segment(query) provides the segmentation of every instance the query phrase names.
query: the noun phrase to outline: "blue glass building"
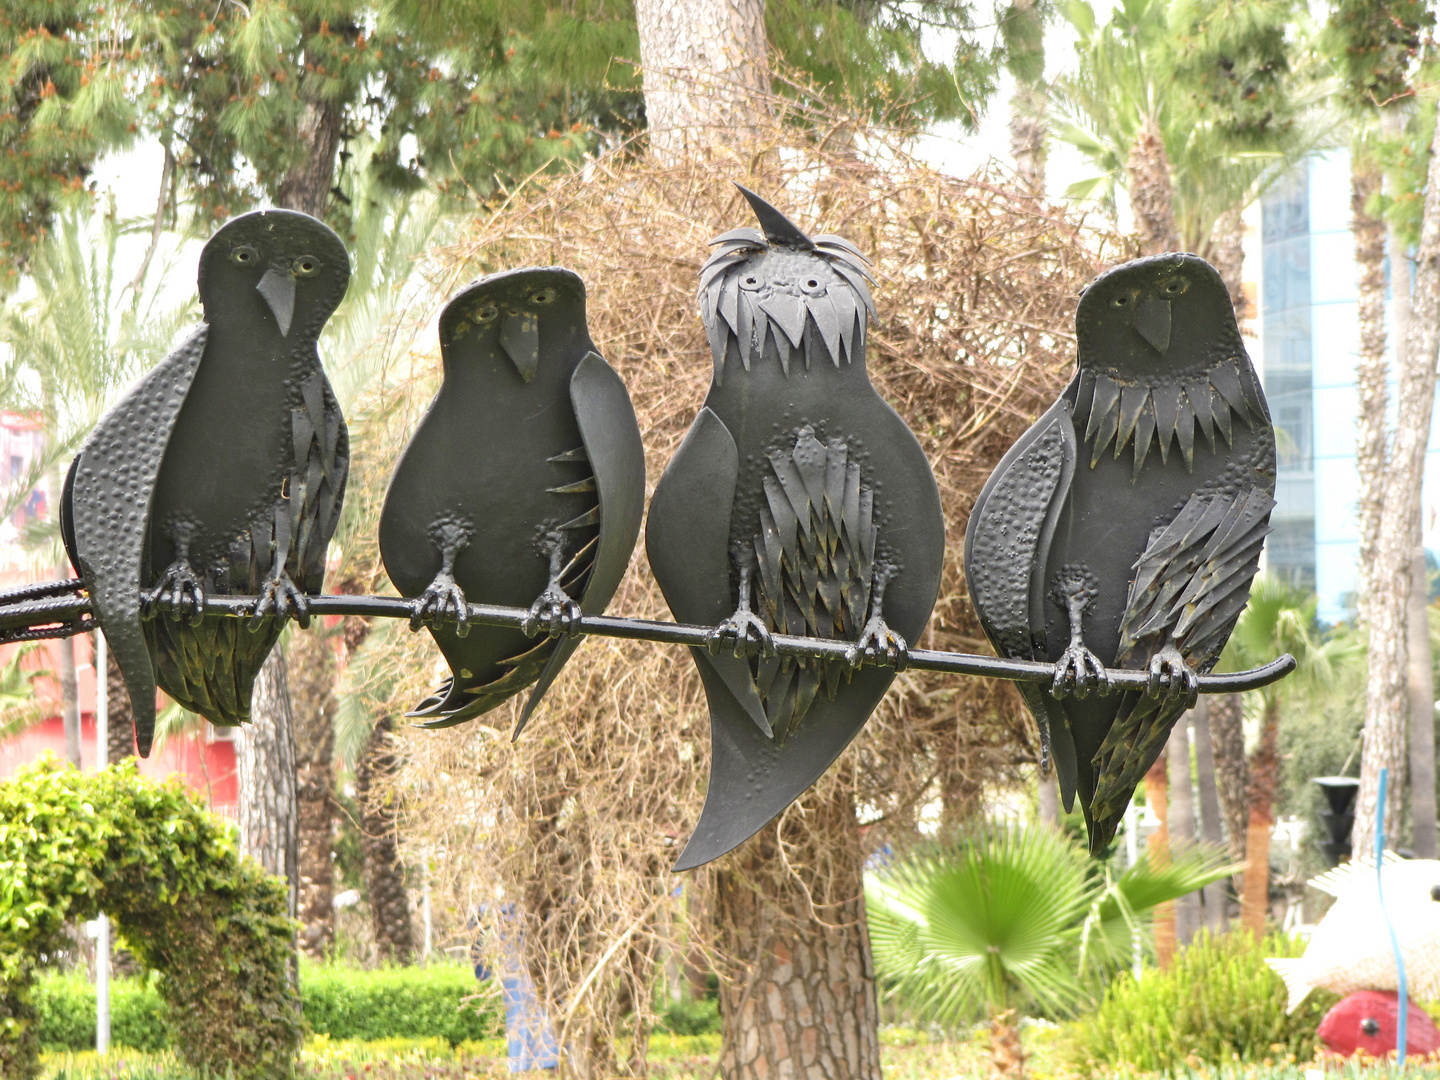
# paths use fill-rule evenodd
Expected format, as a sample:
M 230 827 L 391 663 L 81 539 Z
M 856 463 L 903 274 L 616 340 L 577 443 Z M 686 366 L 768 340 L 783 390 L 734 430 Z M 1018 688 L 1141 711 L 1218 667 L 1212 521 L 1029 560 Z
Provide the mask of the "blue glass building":
M 1264 199 L 1261 213 L 1262 255 L 1259 364 L 1277 431 L 1278 452 L 1277 503 L 1265 558 L 1268 571 L 1317 592 L 1319 618 L 1334 623 L 1352 615 L 1358 553 L 1356 444 L 1357 280 L 1350 220 L 1349 156 L 1342 152 L 1318 157 Z M 1424 496 L 1424 542 L 1432 551 L 1440 545 L 1435 494 L 1440 491 L 1440 443 L 1432 424 Z

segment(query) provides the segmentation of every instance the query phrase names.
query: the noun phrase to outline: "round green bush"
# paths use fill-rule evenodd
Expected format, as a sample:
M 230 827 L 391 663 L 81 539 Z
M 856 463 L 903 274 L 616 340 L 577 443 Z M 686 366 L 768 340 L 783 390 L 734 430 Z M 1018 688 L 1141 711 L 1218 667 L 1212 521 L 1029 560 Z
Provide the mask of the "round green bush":
M 1258 942 L 1248 931 L 1238 930 L 1215 938 L 1204 932 L 1178 954 L 1168 971 L 1146 970 L 1138 981 L 1126 971 L 1110 985 L 1097 1011 L 1071 1024 L 1065 1057 L 1080 1076 L 1108 1076 L 1121 1067 L 1150 1073 L 1197 1067 L 1284 1060 L 1309 1061 L 1314 1056 L 1318 1023 L 1339 997 L 1316 990 L 1292 1016 L 1286 1013 L 1287 997 L 1283 982 L 1264 964 L 1264 958 L 1299 956 L 1304 944 L 1286 935 L 1274 934 Z
M 231 1068 L 238 1080 L 290 1074 L 302 1035 L 299 1001 L 288 974 L 296 923 L 287 917 L 286 885 L 239 855 L 231 831 L 184 790 L 178 780 L 162 786 L 139 776 L 132 761 L 84 775 L 48 756 L 0 786 L 0 1075 L 9 1080 L 29 1080 L 39 1072 L 40 1023 L 35 990 L 36 967 L 42 957 L 63 948 L 66 921 L 91 918 L 105 910 L 141 964 L 156 972 L 171 1044 L 191 1066 L 223 1073 Z
M 95 1044 L 96 988 L 84 974 L 47 972 L 36 983 L 34 995 L 39 1041 L 44 1051 L 80 1051 L 93 1049 Z M 164 1020 L 164 1004 L 158 990 L 148 978 L 112 978 L 110 994 L 112 1046 L 151 1052 L 167 1049 L 169 1042 Z

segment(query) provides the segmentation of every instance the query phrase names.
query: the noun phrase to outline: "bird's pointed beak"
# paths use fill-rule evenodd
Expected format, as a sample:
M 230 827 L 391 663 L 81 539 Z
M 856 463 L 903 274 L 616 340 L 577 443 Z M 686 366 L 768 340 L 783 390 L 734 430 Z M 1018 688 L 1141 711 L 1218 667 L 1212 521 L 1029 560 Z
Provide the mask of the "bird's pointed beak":
M 255 287 L 266 301 L 277 321 L 282 337 L 287 336 L 293 317 L 296 286 L 293 275 L 287 271 L 271 266 Z
M 1157 298 L 1153 298 L 1144 301 L 1136 307 L 1133 324 L 1138 333 L 1163 356 L 1168 349 L 1171 331 L 1171 306 L 1169 301 Z
M 509 312 L 503 317 L 498 336 L 498 343 L 517 369 L 523 380 L 527 383 L 534 377 L 538 368 L 538 320 L 533 312 L 521 310 Z

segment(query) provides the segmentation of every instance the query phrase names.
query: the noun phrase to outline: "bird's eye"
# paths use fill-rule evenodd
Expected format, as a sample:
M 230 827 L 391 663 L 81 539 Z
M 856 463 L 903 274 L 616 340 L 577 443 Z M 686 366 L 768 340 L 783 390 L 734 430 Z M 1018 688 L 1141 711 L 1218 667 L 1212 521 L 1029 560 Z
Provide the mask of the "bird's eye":
M 811 278 L 804 283 L 807 289 L 815 289 L 819 287 L 819 283 L 817 279 Z
M 1126 294 L 1115 296 L 1111 301 L 1111 305 L 1116 308 L 1120 308 L 1128 305 L 1131 299 L 1130 295 Z
M 248 245 L 242 245 L 233 249 L 230 255 L 231 261 L 237 265 L 252 265 L 258 262 L 259 256 L 257 250 Z
M 1365 1018 L 1360 1025 L 1361 1029 L 1366 1035 L 1373 1036 L 1379 1033 L 1380 1027 L 1379 1023 L 1373 1018 Z
M 1431 886 L 1430 893 L 1432 901 L 1440 902 L 1440 884 Z
M 530 302 L 536 305 L 547 305 L 553 302 L 557 296 L 556 290 L 552 288 L 544 288 L 530 295 Z
M 319 273 L 321 265 L 320 260 L 312 255 L 303 255 L 295 259 L 293 266 L 294 273 L 298 277 L 312 277 Z
M 499 315 L 499 308 L 492 304 L 482 306 L 476 310 L 473 317 L 475 321 L 483 324 L 493 322 Z
M 1188 287 L 1188 281 L 1183 278 L 1173 278 L 1163 284 L 1161 292 L 1168 296 L 1175 296 L 1184 293 Z

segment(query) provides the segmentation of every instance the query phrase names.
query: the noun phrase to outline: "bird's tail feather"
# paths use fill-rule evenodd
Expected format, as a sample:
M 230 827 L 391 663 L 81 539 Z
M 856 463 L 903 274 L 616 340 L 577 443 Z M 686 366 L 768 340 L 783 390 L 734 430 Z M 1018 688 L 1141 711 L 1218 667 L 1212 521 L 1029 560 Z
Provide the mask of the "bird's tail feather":
M 1303 958 L 1268 958 L 1264 961 L 1284 982 L 1288 994 L 1287 1012 L 1293 1014 L 1314 988 L 1313 984 L 1308 981 L 1306 973 L 1306 966 Z

